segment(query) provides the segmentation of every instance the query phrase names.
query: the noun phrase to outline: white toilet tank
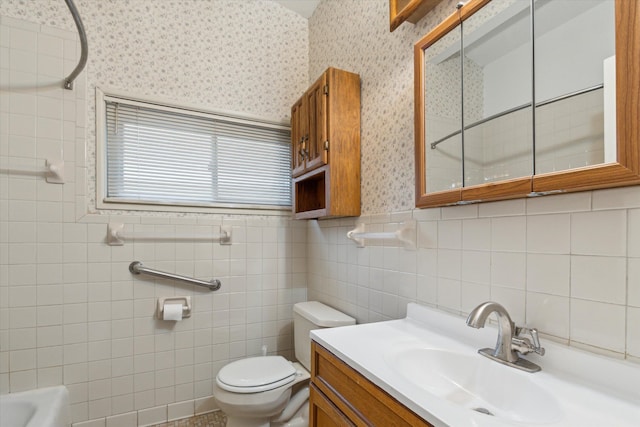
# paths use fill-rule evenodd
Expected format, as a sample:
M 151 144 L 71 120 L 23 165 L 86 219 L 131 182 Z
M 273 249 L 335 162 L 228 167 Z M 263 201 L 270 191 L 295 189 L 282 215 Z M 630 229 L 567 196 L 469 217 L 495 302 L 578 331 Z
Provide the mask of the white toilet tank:
M 294 324 L 294 335 L 295 357 L 307 370 L 311 371 L 311 361 L 310 348 L 311 342 L 310 335 L 310 331 L 317 329 L 350 325 L 354 325 L 356 323 L 355 319 L 343 313 L 317 301 L 295 303 L 293 308 Z

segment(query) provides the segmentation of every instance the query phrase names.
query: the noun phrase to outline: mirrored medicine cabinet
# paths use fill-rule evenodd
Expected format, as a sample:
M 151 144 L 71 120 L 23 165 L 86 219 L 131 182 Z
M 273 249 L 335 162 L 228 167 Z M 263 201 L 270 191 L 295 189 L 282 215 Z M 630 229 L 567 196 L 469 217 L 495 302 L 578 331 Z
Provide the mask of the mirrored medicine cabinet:
M 640 184 L 639 137 L 640 105 L 640 2 L 624 0 L 469 0 L 414 45 L 415 82 L 416 188 L 416 207 L 427 207 L 469 203 Z

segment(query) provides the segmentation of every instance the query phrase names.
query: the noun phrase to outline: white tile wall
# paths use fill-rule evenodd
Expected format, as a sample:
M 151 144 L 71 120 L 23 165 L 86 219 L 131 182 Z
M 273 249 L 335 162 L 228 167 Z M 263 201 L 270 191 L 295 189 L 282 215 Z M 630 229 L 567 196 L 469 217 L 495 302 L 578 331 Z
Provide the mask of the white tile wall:
M 490 241 L 491 231 L 491 219 L 471 219 L 463 221 L 463 227 L 462 234 L 463 238 L 462 247 L 467 250 L 477 250 L 486 251 L 490 249 L 488 245 Z
M 556 215 L 550 215 L 530 216 L 527 220 L 527 251 L 538 253 L 570 254 L 570 216 L 566 214 L 558 214 Z
M 570 288 L 570 255 L 541 254 L 531 253 L 527 255 L 527 274 L 526 289 L 531 291 L 563 296 L 568 296 Z
M 501 218 L 493 218 L 491 221 L 491 248 L 493 251 L 514 252 L 525 252 L 526 219 L 523 217 L 503 217 Z
M 635 307 L 640 307 L 640 258 L 634 258 L 630 257 L 627 259 L 628 269 L 627 275 L 628 285 L 628 305 Z
M 626 321 L 627 327 L 627 334 L 626 338 L 627 346 L 627 351 L 629 354 L 636 355 L 640 354 L 640 309 L 633 307 L 627 307 L 627 317 Z
M 533 325 L 548 334 L 565 340 L 569 340 L 570 310 L 570 300 L 568 297 L 558 296 L 533 292 L 527 292 L 526 299 L 526 316 L 528 324 Z
M 499 286 L 520 289 L 524 289 L 526 281 L 526 253 L 491 252 L 491 279 L 493 283 Z
M 623 257 L 585 256 L 576 256 L 571 257 L 571 296 L 577 298 L 610 303 L 613 304 L 625 304 L 627 301 L 627 269 L 626 265 L 627 259 Z
M 627 251 L 627 211 L 623 209 L 603 211 L 596 211 L 572 214 L 571 223 L 571 250 L 572 254 L 611 256 L 625 256 Z
M 337 277 L 331 273 L 333 266 L 323 257 L 309 257 L 309 298 L 323 301 L 341 309 L 363 322 L 394 318 L 393 312 L 401 313 L 398 305 L 413 301 L 464 315 L 482 301 L 495 300 L 505 305 L 516 322 L 538 328 L 547 337 L 613 356 L 637 358 L 640 354 L 640 328 L 636 327 L 640 302 L 640 258 L 631 249 L 640 229 L 640 216 L 637 209 L 600 206 L 598 210 L 586 208 L 581 211 L 576 200 L 607 199 L 602 194 L 609 189 L 578 195 L 549 196 L 548 200 L 556 202 L 558 212 L 554 212 L 552 202 L 540 203 L 540 198 L 525 200 L 482 204 L 475 217 L 462 220 L 447 207 L 447 220 L 441 213 L 444 209 L 416 210 L 412 214 L 418 222 L 416 234 L 422 248 L 412 251 L 385 245 L 383 250 L 376 255 L 378 246 L 358 248 L 345 235 L 355 224 L 353 220 L 310 222 L 308 226 L 309 247 L 316 253 L 343 253 L 347 256 L 336 261 L 358 269 L 358 277 L 369 277 L 369 282 Z M 486 217 L 486 213 L 496 210 L 504 205 L 513 215 Z M 371 262 L 369 268 L 356 263 L 368 253 Z M 399 277 L 401 265 L 417 266 Z M 382 287 L 376 283 L 378 278 L 388 279 Z M 361 217 L 358 221 L 367 223 L 374 218 Z M 348 294 L 351 286 L 358 288 L 356 294 Z M 406 282 L 412 283 L 409 293 L 405 291 Z M 468 215 L 468 206 L 459 214 Z M 540 213 L 524 215 L 526 210 Z
M 48 156 L 65 159 L 66 181 L 64 185 L 48 184 L 38 177 L 0 173 L 0 394 L 65 383 L 69 390 L 74 426 L 133 426 L 154 424 L 216 409 L 211 397 L 213 379 L 218 369 L 232 359 L 259 354 L 266 343 L 269 353 L 292 357 L 292 304 L 306 299 L 306 225 L 285 218 L 256 215 L 139 214 L 122 212 L 105 215 L 87 214 L 87 197 L 92 189 L 86 177 L 94 173 L 88 169 L 86 139 L 88 109 L 85 72 L 71 93 L 59 87 L 67 65 L 74 67 L 78 49 L 76 33 L 4 16 L 0 17 L 2 59 L 0 63 L 1 91 L 0 164 L 40 166 Z M 124 222 L 129 230 L 168 232 L 210 232 L 218 225 L 232 225 L 233 244 L 178 242 L 130 242 L 114 248 L 105 243 L 107 222 Z M 224 285 L 214 294 L 190 286 L 131 276 L 127 266 L 136 259 L 152 267 L 204 279 L 218 277 Z M 154 319 L 157 296 L 191 295 L 193 304 L 193 317 L 174 324 Z M 81 5 L 92 32 L 90 3 Z M 287 112 L 291 100 L 271 101 Z M 302 73 L 292 85 L 306 87 L 306 78 Z M 92 44 L 92 55 L 100 56 L 99 44 Z M 281 58 L 275 57 L 269 66 L 277 67 Z M 2 8 L 21 6 L 3 3 Z
M 582 343 L 609 350 L 619 353 L 624 353 L 626 346 L 625 327 L 626 323 L 625 306 L 584 300 L 573 298 L 571 301 L 570 340 L 578 343 Z

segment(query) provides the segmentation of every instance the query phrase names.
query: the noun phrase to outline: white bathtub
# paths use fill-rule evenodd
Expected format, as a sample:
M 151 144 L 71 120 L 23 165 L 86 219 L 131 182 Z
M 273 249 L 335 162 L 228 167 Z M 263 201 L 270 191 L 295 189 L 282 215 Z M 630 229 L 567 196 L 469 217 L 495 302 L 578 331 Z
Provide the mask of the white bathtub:
M 0 426 L 5 427 L 66 427 L 70 426 L 69 408 L 69 398 L 67 389 L 63 386 L 57 386 L 23 392 L 0 395 Z

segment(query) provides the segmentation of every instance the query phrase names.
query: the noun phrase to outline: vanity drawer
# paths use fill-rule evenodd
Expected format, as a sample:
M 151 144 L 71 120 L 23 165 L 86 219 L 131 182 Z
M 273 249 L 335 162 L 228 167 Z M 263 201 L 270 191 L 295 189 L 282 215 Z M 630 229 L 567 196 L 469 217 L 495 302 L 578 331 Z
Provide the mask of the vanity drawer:
M 318 427 L 351 427 L 355 425 L 312 383 L 310 386 L 310 425 Z
M 428 423 L 388 394 L 320 345 L 312 341 L 312 387 L 317 388 L 310 393 L 316 393 L 320 398 L 328 400 L 327 404 L 338 410 L 347 419 L 349 423 L 328 424 L 318 423 L 314 416 L 314 403 L 312 398 L 311 426 L 339 425 L 374 426 L 419 426 L 434 427 Z

